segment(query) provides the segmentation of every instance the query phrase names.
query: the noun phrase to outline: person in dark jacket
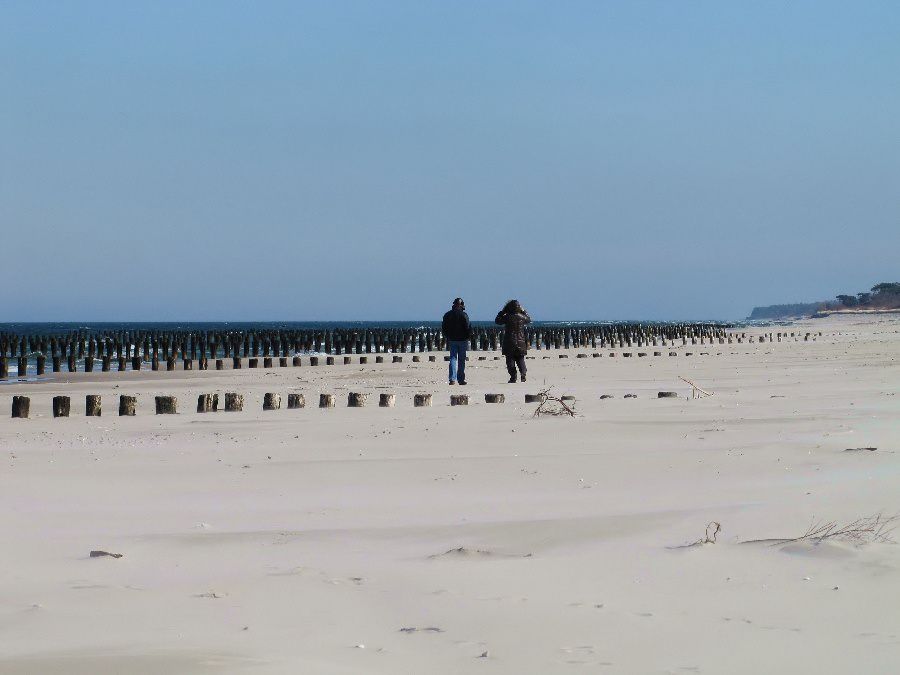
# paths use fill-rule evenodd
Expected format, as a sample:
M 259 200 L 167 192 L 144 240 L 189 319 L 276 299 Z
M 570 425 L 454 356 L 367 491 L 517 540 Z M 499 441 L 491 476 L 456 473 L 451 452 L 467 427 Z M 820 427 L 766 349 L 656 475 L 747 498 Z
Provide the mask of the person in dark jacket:
M 464 301 L 460 298 L 455 298 L 451 309 L 444 314 L 442 322 L 442 332 L 448 343 L 450 353 L 449 370 L 449 384 L 454 385 L 458 381 L 461 386 L 466 384 L 465 374 L 466 354 L 468 343 L 472 330 L 470 321 L 465 309 Z
M 522 382 L 526 382 L 526 370 L 525 357 L 528 347 L 528 342 L 525 327 L 531 320 L 528 314 L 518 300 L 509 300 L 496 316 L 495 323 L 505 327 L 502 348 L 502 353 L 506 358 L 507 369 L 510 376 L 510 384 L 517 381 L 517 368 Z

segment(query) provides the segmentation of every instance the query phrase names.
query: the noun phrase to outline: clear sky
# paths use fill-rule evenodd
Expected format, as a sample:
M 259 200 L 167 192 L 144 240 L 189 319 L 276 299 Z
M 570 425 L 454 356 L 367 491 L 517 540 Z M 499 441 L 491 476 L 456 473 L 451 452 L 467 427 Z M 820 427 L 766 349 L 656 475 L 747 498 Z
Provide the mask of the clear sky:
M 900 2 L 884 1 L 485 1 L 87 1 L 0 0 L 0 321 L 435 319 L 462 295 L 473 319 L 491 319 L 507 298 L 518 297 L 536 319 L 739 319 L 757 305 L 822 300 L 900 278 Z

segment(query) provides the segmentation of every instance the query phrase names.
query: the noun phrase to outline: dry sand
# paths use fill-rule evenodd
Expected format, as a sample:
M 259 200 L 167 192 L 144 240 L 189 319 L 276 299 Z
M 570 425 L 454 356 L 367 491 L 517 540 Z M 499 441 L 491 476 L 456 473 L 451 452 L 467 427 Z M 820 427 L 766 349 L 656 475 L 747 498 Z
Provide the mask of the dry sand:
M 2 554 L 0 558 L 0 672 L 21 674 L 296 673 L 895 673 L 900 671 L 900 545 L 871 538 L 796 542 L 760 541 L 799 537 L 814 522 L 850 523 L 862 517 L 900 513 L 900 316 L 832 317 L 768 330 L 821 331 L 815 340 L 678 347 L 679 356 L 637 358 L 585 350 L 532 352 L 528 383 L 508 384 L 502 361 L 470 352 L 467 388 L 446 386 L 446 363 L 405 363 L 176 373 L 61 375 L 54 380 L 0 387 Z M 554 393 L 575 395 L 577 416 L 534 416 L 523 395 L 552 385 Z M 198 393 L 244 393 L 244 412 L 196 414 Z M 179 415 L 153 415 L 153 395 L 177 395 Z M 9 418 L 12 394 L 31 395 L 31 419 Z M 137 417 L 117 417 L 118 394 L 138 395 Z M 72 417 L 52 419 L 51 397 L 72 396 Z M 103 417 L 84 417 L 84 394 L 103 395 Z M 262 411 L 264 392 L 283 394 L 282 410 Z M 365 408 L 345 407 L 350 390 L 371 393 Z M 711 520 L 722 524 L 715 543 L 686 546 L 704 537 Z M 284 408 L 288 392 L 305 393 L 306 409 Z M 434 393 L 433 408 L 412 407 L 416 392 Z M 318 409 L 318 394 L 336 393 L 337 409 Z M 715 394 L 696 400 L 680 375 Z M 380 392 L 396 392 L 396 408 L 377 407 Z M 470 406 L 449 407 L 451 392 L 470 394 Z M 484 393 L 505 393 L 505 404 L 485 404 Z M 679 398 L 657 399 L 658 391 L 677 391 Z M 90 558 L 92 550 L 123 554 Z

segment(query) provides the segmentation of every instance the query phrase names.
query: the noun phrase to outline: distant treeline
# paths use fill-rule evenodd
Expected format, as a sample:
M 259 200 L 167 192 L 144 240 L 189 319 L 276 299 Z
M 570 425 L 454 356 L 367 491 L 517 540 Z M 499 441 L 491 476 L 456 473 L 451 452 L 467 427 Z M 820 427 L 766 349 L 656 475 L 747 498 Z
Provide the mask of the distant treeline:
M 827 309 L 853 308 L 874 309 L 900 309 L 900 283 L 896 282 L 891 283 L 883 282 L 872 287 L 870 292 L 860 292 L 853 295 L 836 295 L 838 303 L 830 302 Z
M 811 303 L 803 303 L 785 304 L 755 307 L 748 318 L 762 320 L 782 319 L 813 316 L 818 312 L 837 311 L 848 309 L 900 309 L 900 283 L 885 283 L 876 284 L 869 292 L 862 292 L 851 295 L 842 294 L 836 296 L 836 301 L 823 301 Z
M 775 305 L 759 307 L 755 307 L 748 318 L 751 320 L 767 320 L 806 317 L 811 316 L 821 309 L 825 303 L 800 303 Z

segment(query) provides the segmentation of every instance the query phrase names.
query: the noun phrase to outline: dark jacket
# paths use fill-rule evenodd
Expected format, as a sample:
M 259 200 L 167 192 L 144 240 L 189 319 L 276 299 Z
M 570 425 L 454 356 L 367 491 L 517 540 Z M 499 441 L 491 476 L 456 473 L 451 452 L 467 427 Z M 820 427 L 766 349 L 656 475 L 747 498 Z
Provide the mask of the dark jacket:
M 471 324 L 468 316 L 464 309 L 458 307 L 454 307 L 443 316 L 442 325 L 442 331 L 446 340 L 451 341 L 457 341 L 468 340 L 471 336 Z
M 524 309 L 520 312 L 513 312 L 507 313 L 501 310 L 495 318 L 495 323 L 505 326 L 502 347 L 502 355 L 517 356 L 526 354 L 528 349 L 528 342 L 525 327 L 532 320 Z

